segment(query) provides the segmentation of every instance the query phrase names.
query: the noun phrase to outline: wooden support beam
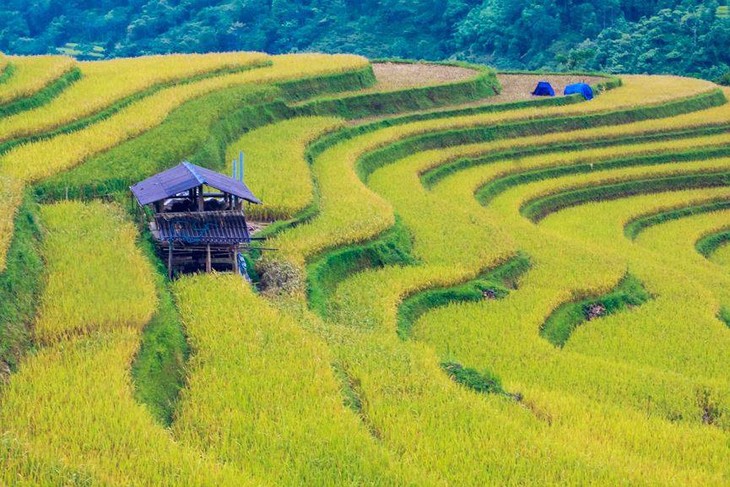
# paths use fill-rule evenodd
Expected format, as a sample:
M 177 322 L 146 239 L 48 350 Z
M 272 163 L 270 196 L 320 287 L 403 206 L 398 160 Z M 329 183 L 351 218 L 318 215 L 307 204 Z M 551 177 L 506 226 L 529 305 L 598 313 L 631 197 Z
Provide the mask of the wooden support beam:
M 198 190 L 197 195 L 198 211 L 203 213 L 204 209 L 204 203 L 203 186 L 201 185 Z
M 168 277 L 171 281 L 172 280 L 173 274 L 172 262 L 173 254 L 173 243 L 171 240 L 168 245 Z
M 211 254 L 211 248 L 209 244 L 206 247 L 206 272 L 209 273 L 212 271 Z
M 237 275 L 240 274 L 237 261 L 237 255 L 238 251 L 237 247 L 233 247 L 233 249 L 231 253 L 232 255 L 233 272 Z

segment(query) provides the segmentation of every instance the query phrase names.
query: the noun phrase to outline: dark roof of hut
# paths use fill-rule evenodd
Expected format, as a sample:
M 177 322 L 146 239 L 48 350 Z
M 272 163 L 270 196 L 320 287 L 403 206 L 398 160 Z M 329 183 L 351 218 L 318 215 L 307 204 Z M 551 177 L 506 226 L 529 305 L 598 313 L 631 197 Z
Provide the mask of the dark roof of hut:
M 243 212 L 239 211 L 209 211 L 196 213 L 164 213 L 156 214 L 153 235 L 158 241 L 180 243 L 191 245 L 248 243 L 250 238 Z
M 231 194 L 250 202 L 257 204 L 261 203 L 244 183 L 219 173 L 193 164 L 186 161 L 174 167 L 153 176 L 130 187 L 141 206 L 168 198 L 202 185 L 206 185 L 223 192 Z

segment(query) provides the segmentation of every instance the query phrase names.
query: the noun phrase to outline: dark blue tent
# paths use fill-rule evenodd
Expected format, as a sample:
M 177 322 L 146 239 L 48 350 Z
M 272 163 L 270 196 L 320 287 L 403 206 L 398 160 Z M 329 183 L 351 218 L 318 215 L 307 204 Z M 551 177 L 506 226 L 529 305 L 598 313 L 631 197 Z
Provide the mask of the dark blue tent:
M 579 94 L 583 96 L 587 100 L 593 99 L 594 95 L 592 88 L 588 84 L 584 83 L 577 83 L 566 86 L 564 91 L 564 95 L 569 96 L 567 95 Z
M 532 93 L 533 96 L 555 96 L 555 92 L 553 88 L 549 82 L 544 81 L 540 81 L 535 89 Z

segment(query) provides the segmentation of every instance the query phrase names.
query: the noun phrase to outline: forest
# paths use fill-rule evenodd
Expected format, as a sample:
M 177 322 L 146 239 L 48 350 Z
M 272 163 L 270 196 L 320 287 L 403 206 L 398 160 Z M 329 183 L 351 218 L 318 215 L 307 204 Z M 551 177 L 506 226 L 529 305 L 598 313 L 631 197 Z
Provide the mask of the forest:
M 254 50 L 272 53 L 319 51 L 330 53 L 355 53 L 377 58 L 454 59 L 485 63 L 505 70 L 597 70 L 618 73 L 669 73 L 728 80 L 730 68 L 730 19 L 727 0 L 302 0 L 26 0 L 4 0 L 0 6 L 0 51 L 14 54 L 67 53 L 84 60 L 158 53 Z

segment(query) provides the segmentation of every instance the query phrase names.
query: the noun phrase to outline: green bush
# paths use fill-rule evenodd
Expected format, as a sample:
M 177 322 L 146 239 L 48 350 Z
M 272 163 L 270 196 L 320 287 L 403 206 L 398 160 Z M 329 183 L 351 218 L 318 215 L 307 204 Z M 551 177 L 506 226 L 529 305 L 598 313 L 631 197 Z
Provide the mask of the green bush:
M 0 73 L 0 84 L 6 83 L 14 76 L 16 71 L 17 71 L 17 67 L 12 63 L 8 63 Z
M 717 79 L 716 83 L 726 86 L 730 86 L 730 71 L 729 71 L 724 74 L 724 75 Z
M 730 309 L 728 308 L 721 308 L 718 315 L 719 319 L 723 321 L 729 328 L 730 326 Z

